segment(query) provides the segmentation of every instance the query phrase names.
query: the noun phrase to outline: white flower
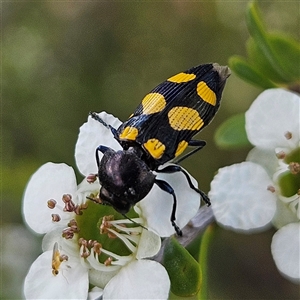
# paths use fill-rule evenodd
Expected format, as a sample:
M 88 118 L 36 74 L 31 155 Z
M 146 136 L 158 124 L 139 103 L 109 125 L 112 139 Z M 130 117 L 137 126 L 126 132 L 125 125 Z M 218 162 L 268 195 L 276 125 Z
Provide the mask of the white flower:
M 100 144 L 111 148 L 115 150 L 120 150 L 122 149 L 118 142 L 113 137 L 109 129 L 108 129 L 97 121 L 89 117 L 87 122 L 81 126 L 79 135 L 75 150 L 75 156 L 77 165 L 79 170 L 85 177 L 92 173 L 97 173 L 98 171 L 95 161 L 95 150 Z M 175 233 L 170 221 L 171 211 L 172 213 L 173 200 L 172 196 L 161 190 L 158 186 L 154 185 L 149 194 L 141 201 L 137 203 L 136 207 L 139 207 L 146 221 L 145 227 L 153 231 L 162 237 L 167 237 Z M 200 205 L 200 195 L 190 188 L 185 177 L 180 171 L 176 173 L 168 174 L 158 173 L 156 178 L 167 181 L 173 188 L 177 198 L 176 223 L 181 228 L 185 226 L 194 215 L 195 217 Z M 117 129 L 122 122 L 112 116 L 102 112 L 99 115 L 105 122 Z M 196 180 L 190 175 L 193 185 L 197 186 Z
M 110 131 L 97 121 L 89 118 L 87 123 L 82 126 L 76 146 L 75 155 L 78 168 L 86 178 L 77 186 L 75 174 L 72 168 L 64 164 L 47 163 L 39 168 L 32 176 L 25 190 L 23 202 L 23 212 L 25 220 L 31 229 L 40 234 L 45 234 L 42 246 L 43 252 L 32 265 L 26 277 L 24 285 L 24 291 L 26 299 L 88 299 L 95 299 L 103 294 L 103 299 L 168 298 L 170 283 L 166 270 L 157 262 L 144 259 L 153 256 L 159 251 L 161 244 L 160 236 L 168 236 L 175 233 L 170 221 L 173 200 L 171 196 L 155 186 L 146 198 L 139 202 L 129 214 L 132 220 L 126 219 L 115 211 L 112 207 L 98 204 L 86 198 L 92 198 L 99 193 L 100 186 L 97 179 L 92 183 L 87 183 L 87 175 L 98 172 L 95 157 L 95 148 L 101 144 L 116 149 L 121 149 L 119 145 L 114 139 Z M 179 227 L 183 227 L 197 212 L 200 202 L 200 196 L 190 188 L 183 174 L 158 174 L 158 178 L 165 179 L 175 190 L 178 202 L 176 221 Z M 111 126 L 118 127 L 120 121 L 109 115 L 102 113 L 101 118 Z M 89 293 L 89 285 L 95 286 Z M 196 181 L 192 178 L 194 185 Z
M 223 226 L 237 231 L 252 232 L 263 230 L 272 224 L 279 229 L 273 238 L 271 247 L 274 260 L 280 272 L 292 280 L 300 280 L 300 196 L 300 97 L 296 94 L 280 89 L 269 89 L 259 95 L 246 113 L 246 130 L 249 141 L 255 146 L 250 152 L 245 162 L 220 169 L 211 184 L 211 190 L 209 194 L 212 202 L 212 208 L 218 223 Z

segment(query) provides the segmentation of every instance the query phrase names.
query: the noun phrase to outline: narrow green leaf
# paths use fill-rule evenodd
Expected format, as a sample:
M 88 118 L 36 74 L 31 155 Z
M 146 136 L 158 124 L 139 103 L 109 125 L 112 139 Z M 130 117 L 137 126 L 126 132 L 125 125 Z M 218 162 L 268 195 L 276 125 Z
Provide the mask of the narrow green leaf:
M 223 123 L 220 126 L 217 130 L 214 137 L 217 145 L 222 148 L 226 149 L 239 148 L 251 145 L 247 138 L 247 135 L 245 129 L 245 114 L 237 114 L 228 119 Z
M 232 71 L 236 73 L 240 78 L 264 89 L 278 87 L 277 85 L 267 78 L 256 69 L 252 66 L 243 58 L 239 56 L 235 55 L 229 59 L 229 65 Z
M 279 60 L 280 65 L 283 66 L 286 72 L 289 73 L 291 78 L 296 81 L 300 80 L 300 44 L 293 39 L 286 36 L 276 34 L 268 34 L 268 39 L 272 47 L 272 48 Z
M 246 12 L 246 20 L 249 32 L 254 39 L 256 43 L 270 64 L 278 74 L 280 74 L 287 80 L 291 81 L 293 80 L 289 73 L 285 69 L 280 60 L 272 48 L 272 46 L 269 40 L 263 24 L 262 19 L 260 15 L 256 1 L 254 1 L 249 3 L 248 8 Z
M 173 294 L 183 297 L 190 296 L 197 294 L 201 287 L 202 276 L 201 275 L 201 271 L 198 263 L 190 254 L 185 248 L 181 246 L 175 238 L 171 238 L 166 246 L 163 259 L 163 263 L 169 275 L 171 283 L 171 290 Z
M 287 77 L 282 76 L 282 74 L 277 72 L 277 70 L 273 68 L 273 67 L 263 53 L 260 48 L 252 37 L 251 36 L 248 40 L 246 45 L 247 49 L 249 64 L 254 68 L 265 78 L 267 78 L 265 80 L 269 79 L 271 81 L 278 83 L 285 84 L 285 85 L 291 81 L 286 78 Z
M 204 233 L 202 237 L 199 255 L 199 259 L 198 260 L 201 267 L 202 275 L 203 278 L 202 283 L 202 287 L 199 294 L 198 295 L 198 299 L 200 300 L 204 300 L 208 299 L 208 271 L 207 273 L 208 265 L 208 261 L 209 245 L 213 237 L 215 230 L 214 230 L 216 225 L 214 224 L 210 224 L 212 225 L 208 226 Z

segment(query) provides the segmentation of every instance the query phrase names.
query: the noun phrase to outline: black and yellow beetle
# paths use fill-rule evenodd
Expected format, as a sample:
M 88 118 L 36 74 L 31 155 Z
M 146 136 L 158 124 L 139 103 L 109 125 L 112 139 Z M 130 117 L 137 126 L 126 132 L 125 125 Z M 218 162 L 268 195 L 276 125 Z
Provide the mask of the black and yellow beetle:
M 173 197 L 173 206 L 170 220 L 177 234 L 181 236 L 181 229 L 175 224 L 176 203 L 176 196 L 172 187 L 165 181 L 157 179 L 153 171 L 157 172 L 168 173 L 182 172 L 185 176 L 190 187 L 201 195 L 206 204 L 210 206 L 210 201 L 206 194 L 193 185 L 189 176 L 177 163 L 204 147 L 206 143 L 201 140 L 192 140 L 193 136 L 210 123 L 219 108 L 222 94 L 226 80 L 230 74 L 229 68 L 212 63 L 197 66 L 171 77 L 156 87 L 148 94 L 144 98 L 133 114 L 116 129 L 106 123 L 94 112 L 89 113 L 92 117 L 110 129 L 114 137 L 124 150 L 116 151 L 101 144 L 96 150 L 96 159 L 98 167 L 98 176 L 101 186 L 99 197 L 101 203 L 113 206 L 115 210 L 123 214 L 127 213 L 131 207 L 144 198 L 155 184 Z M 188 145 L 197 147 L 172 164 L 159 170 L 159 166 L 181 155 Z M 103 153 L 102 159 L 99 158 L 99 151 Z

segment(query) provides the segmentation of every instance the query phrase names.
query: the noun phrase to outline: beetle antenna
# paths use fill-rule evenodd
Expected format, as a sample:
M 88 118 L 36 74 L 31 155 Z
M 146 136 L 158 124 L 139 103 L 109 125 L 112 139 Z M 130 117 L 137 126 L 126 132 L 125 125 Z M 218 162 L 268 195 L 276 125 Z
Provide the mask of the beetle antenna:
M 136 222 L 129 217 L 125 214 L 122 214 L 122 216 L 123 216 L 130 221 L 136 225 L 137 225 L 143 228 L 144 229 L 148 230 L 149 229 L 140 224 Z

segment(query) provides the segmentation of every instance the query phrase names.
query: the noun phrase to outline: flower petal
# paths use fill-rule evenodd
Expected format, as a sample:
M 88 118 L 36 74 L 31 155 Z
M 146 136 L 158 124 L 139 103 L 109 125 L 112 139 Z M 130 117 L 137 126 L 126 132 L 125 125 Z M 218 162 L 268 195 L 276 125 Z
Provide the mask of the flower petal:
M 262 230 L 271 222 L 276 210 L 276 195 L 268 190 L 268 186 L 272 185 L 272 182 L 264 169 L 260 165 L 250 162 L 245 162 L 220 169 L 211 183 L 211 191 L 208 193 L 212 203 L 212 208 L 217 222 L 226 227 L 229 227 L 238 231 L 253 230 Z
M 253 147 L 255 148 L 251 149 L 247 156 L 246 161 L 250 161 L 257 164 L 261 165 L 267 172 L 270 178 L 272 178 L 278 166 L 278 159 L 274 150 L 275 149 L 269 150 L 271 149 L 262 149 L 257 147 Z
M 45 253 L 45 251 L 53 250 L 53 247 L 54 243 L 58 243 L 58 244 L 64 251 L 68 253 L 68 256 L 73 256 L 77 257 L 79 254 L 78 248 L 78 244 L 77 240 L 73 239 L 66 239 L 62 237 L 62 231 L 61 227 L 51 231 L 45 234 L 42 241 L 42 249 Z
M 94 287 L 88 294 L 88 300 L 101 300 L 101 296 L 103 295 L 103 291 L 102 289 L 98 287 Z
M 161 245 L 161 238 L 153 232 L 149 230 L 143 230 L 142 232 L 140 241 L 138 246 L 138 250 L 136 256 L 137 259 L 148 258 L 146 257 L 151 257 L 157 254 L 160 249 Z
M 270 149 L 274 149 L 277 147 L 281 147 L 294 148 L 299 146 L 300 132 L 300 98 L 298 95 L 283 89 L 269 89 L 260 94 L 246 113 L 246 128 L 248 139 L 252 144 L 261 148 Z M 292 135 L 291 139 L 286 139 L 285 134 L 289 131 Z
M 166 237 L 175 233 L 174 227 L 172 226 L 170 221 L 173 204 L 173 196 L 162 190 L 155 184 L 150 192 L 142 201 L 137 204 L 141 209 L 143 215 L 147 221 L 147 227 L 155 232 L 162 237 Z M 183 173 L 179 172 L 170 174 L 158 173 L 157 179 L 163 180 L 170 184 L 174 190 L 177 198 L 176 220 L 176 224 L 181 228 L 187 224 L 191 218 L 195 216 L 200 206 L 200 195 L 189 187 L 187 180 Z M 195 187 L 197 187 L 197 182 L 191 175 L 190 177 Z
M 111 280 L 104 289 L 103 298 L 104 299 L 168 299 L 168 297 L 170 286 L 170 281 L 167 273 L 164 267 L 155 261 L 145 260 L 138 260 L 130 263 L 125 267 L 123 267 L 119 273 L 114 277 Z
M 74 213 L 64 213 L 57 206 L 64 207 L 62 199 L 63 194 L 75 194 L 77 187 L 75 174 L 73 169 L 65 164 L 46 163 L 39 168 L 32 176 L 29 181 L 26 188 L 23 199 L 23 214 L 26 222 L 30 227 L 32 229 L 38 233 L 45 233 L 57 227 L 57 223 L 52 222 L 51 214 L 59 214 L 62 219 L 71 219 Z M 51 199 L 55 199 L 57 201 L 57 205 L 54 209 L 49 209 L 46 202 Z
M 286 275 L 290 280 L 300 282 L 300 222 L 296 223 L 292 223 L 285 226 L 280 229 L 274 234 L 271 245 L 271 249 L 274 260 L 279 271 Z
M 88 294 L 88 271 L 80 265 L 80 261 L 69 260 L 66 262 L 62 262 L 58 275 L 52 275 L 52 251 L 46 251 L 39 256 L 32 264 L 24 282 L 24 292 L 26 299 L 86 299 Z
M 77 166 L 79 170 L 82 174 L 86 176 L 90 174 L 96 174 L 98 171 L 95 155 L 96 148 L 100 145 L 104 145 L 113 149 L 118 150 L 122 149 L 120 145 L 114 138 L 110 130 L 100 123 L 89 116 L 88 121 L 81 126 L 77 142 L 75 148 L 75 158 Z M 121 121 L 113 116 L 104 112 L 98 114 L 101 119 L 109 125 L 115 128 L 117 128 L 121 125 Z M 100 157 L 102 157 L 100 152 Z
M 272 221 L 272 224 L 278 229 L 290 223 L 299 221 L 296 214 L 289 208 L 287 204 L 282 201 L 283 200 L 278 199 L 277 202 L 277 207 L 275 215 Z

